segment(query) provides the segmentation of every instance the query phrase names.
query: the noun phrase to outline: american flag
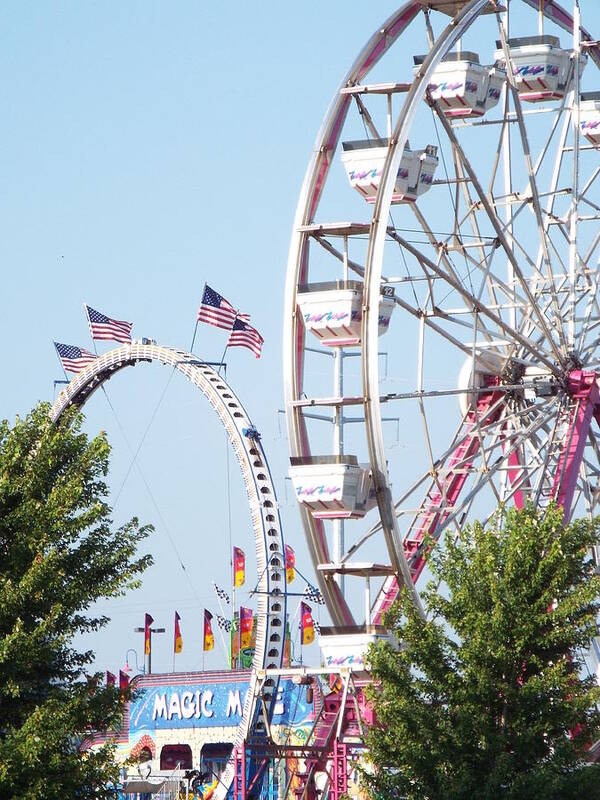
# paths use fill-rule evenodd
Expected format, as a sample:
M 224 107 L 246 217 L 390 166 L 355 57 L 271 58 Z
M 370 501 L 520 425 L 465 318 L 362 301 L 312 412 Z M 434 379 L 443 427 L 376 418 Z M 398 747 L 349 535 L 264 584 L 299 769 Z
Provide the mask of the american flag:
M 235 319 L 228 341 L 228 347 L 245 347 L 250 350 L 255 354 L 256 358 L 260 358 L 262 346 L 264 340 L 257 330 L 242 320 Z
M 217 623 L 221 629 L 226 630 L 227 632 L 231 631 L 232 625 L 232 621 L 220 615 L 216 615 Z
M 230 599 L 228 593 L 224 590 L 218 587 L 216 583 L 212 583 L 216 594 L 219 599 L 224 600 L 226 604 L 230 604 Z
M 198 314 L 198 322 L 203 322 L 227 330 L 231 330 L 236 319 L 246 320 L 250 320 L 250 315 L 238 312 L 225 298 L 206 284 Z
M 64 370 L 75 373 L 79 373 L 97 358 L 96 355 L 76 346 L 54 342 L 58 354 Z
M 113 319 L 85 304 L 86 313 L 92 338 L 99 340 L 110 340 L 122 343 L 131 343 L 131 331 L 133 323 Z

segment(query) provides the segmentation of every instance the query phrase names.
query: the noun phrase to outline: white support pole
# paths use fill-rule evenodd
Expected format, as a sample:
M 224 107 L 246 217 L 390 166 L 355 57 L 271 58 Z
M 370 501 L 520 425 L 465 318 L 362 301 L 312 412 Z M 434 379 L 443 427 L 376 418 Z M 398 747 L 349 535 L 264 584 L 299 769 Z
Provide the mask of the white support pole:
M 344 414 L 343 405 L 340 404 L 333 409 L 333 455 L 341 455 L 344 451 Z M 333 349 L 334 365 L 334 375 L 333 396 L 343 398 L 344 384 L 344 355 L 343 348 L 337 347 Z M 336 565 L 340 563 L 345 550 L 344 533 L 344 520 L 333 520 L 333 560 Z M 345 283 L 348 279 L 348 237 L 344 237 L 343 256 L 343 279 Z M 344 596 L 345 590 L 345 581 L 343 575 L 336 575 L 335 580 Z
M 370 618 L 371 602 L 370 580 L 370 576 L 366 574 L 365 579 L 365 625 L 369 626 L 371 622 Z
M 510 197 L 513 191 L 512 182 L 511 139 L 510 124 L 505 124 L 502 140 L 504 186 L 505 197 Z M 510 301 L 509 320 L 511 326 L 516 330 L 517 324 L 516 318 L 517 312 L 514 294 L 515 286 L 515 279 L 513 266 L 509 258 L 507 261 L 507 283 L 513 293 Z M 513 231 L 513 203 L 507 203 L 504 210 L 505 220 L 507 229 L 512 239 Z M 507 3 L 502 19 L 502 23 L 507 41 L 510 34 L 510 17 L 509 4 Z M 505 99 L 505 114 L 509 111 L 510 86 L 507 80 L 504 85 Z M 507 69 L 511 69 L 511 65 L 507 65 Z
M 538 14 L 539 24 L 539 35 L 542 36 L 544 32 L 544 0 L 539 0 L 539 10 Z
M 576 286 L 578 264 L 577 243 L 579 202 L 579 166 L 580 144 L 580 91 L 581 17 L 579 4 L 578 0 L 574 0 L 573 23 L 573 53 L 574 67 L 573 88 L 571 94 L 571 116 L 573 135 L 573 155 L 572 198 L 569 225 L 569 303 L 568 326 L 568 345 L 570 350 L 574 350 L 575 342 Z

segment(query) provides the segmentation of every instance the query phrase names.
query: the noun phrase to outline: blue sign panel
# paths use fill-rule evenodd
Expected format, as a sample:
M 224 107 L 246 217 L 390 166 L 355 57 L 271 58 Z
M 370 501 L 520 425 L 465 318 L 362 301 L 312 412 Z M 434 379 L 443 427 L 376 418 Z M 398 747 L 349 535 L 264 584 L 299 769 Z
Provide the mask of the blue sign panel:
M 153 729 L 159 729 L 238 726 L 242 719 L 245 696 L 249 688 L 249 682 L 232 680 L 231 682 L 208 684 L 161 685 L 139 688 L 129 706 L 129 732 Z M 299 725 L 308 718 L 312 710 L 312 704 L 307 703 L 305 687 L 293 685 L 289 679 L 280 683 L 272 724 L 277 725 Z

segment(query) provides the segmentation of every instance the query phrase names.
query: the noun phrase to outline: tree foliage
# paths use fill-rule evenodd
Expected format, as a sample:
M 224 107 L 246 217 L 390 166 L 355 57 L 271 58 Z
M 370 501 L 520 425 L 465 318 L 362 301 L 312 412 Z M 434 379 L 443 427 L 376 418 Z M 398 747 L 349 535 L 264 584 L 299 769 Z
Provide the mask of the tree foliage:
M 476 523 L 429 557 L 433 578 L 423 596 L 428 618 L 424 621 L 404 592 L 386 620 L 395 633 L 398 649 L 384 643 L 372 648 L 370 657 L 377 688 L 371 692 L 378 722 L 369 735 L 368 746 L 375 775 L 368 778 L 374 797 L 432 800 L 545 799 L 600 798 L 600 766 L 585 764 L 589 746 L 600 739 L 599 688 L 586 670 L 583 654 L 598 631 L 600 581 L 589 554 L 598 537 L 600 522 L 578 521 L 563 525 L 561 509 L 551 507 L 544 512 L 529 508 L 499 516 L 486 527 Z
M 106 500 L 109 447 L 104 434 L 90 440 L 81 430 L 81 416 L 71 411 L 56 426 L 50 422 L 48 405 L 40 404 L 26 418 L 0 423 L 0 797 L 5 798 L 58 799 L 108 796 L 107 783 L 117 777 L 109 745 L 94 753 L 81 754 L 79 744 L 91 731 L 105 730 L 117 722 L 122 711 L 118 690 L 97 686 L 99 677 L 88 674 L 94 653 L 77 651 L 73 645 L 75 635 L 97 631 L 109 621 L 92 607 L 97 600 L 116 597 L 139 585 L 139 576 L 150 563 L 150 556 L 136 556 L 137 545 L 150 531 L 135 519 L 114 529 Z

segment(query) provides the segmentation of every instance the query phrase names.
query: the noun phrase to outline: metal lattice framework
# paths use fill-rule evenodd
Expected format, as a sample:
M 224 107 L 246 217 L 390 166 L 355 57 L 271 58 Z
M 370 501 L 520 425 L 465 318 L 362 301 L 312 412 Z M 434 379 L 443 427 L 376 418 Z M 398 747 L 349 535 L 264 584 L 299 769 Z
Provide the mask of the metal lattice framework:
M 284 333 L 284 380 L 291 457 L 308 459 L 316 448 L 310 410 L 329 410 L 335 427 L 352 406 L 363 406 L 366 449 L 380 517 L 370 528 L 358 521 L 352 544 L 331 555 L 324 521 L 303 504 L 301 512 L 310 552 L 335 627 L 355 623 L 338 580 L 357 553 L 383 534 L 392 573 L 382 587 L 372 613 L 377 622 L 402 583 L 413 589 L 415 603 L 420 603 L 415 583 L 423 567 L 422 544 L 426 534 L 437 538 L 469 516 L 485 496 L 491 503 L 560 500 L 567 514 L 580 502 L 592 514 L 598 473 L 598 446 L 590 422 L 595 412 L 595 353 L 600 322 L 595 265 L 600 237 L 592 228 L 599 218 L 597 149 L 579 141 L 580 71 L 573 66 L 587 60 L 592 82 L 599 79 L 600 49 L 584 28 L 574 34 L 573 17 L 553 1 L 540 4 L 545 23 L 570 34 L 569 73 L 562 99 L 527 108 L 516 86 L 515 69 L 508 69 L 500 102 L 485 118 L 450 117 L 431 94 L 436 72 L 466 36 L 474 36 L 481 22 L 496 34 L 498 52 L 511 64 L 509 25 L 524 24 L 515 7 L 539 8 L 536 0 L 413 3 L 405 3 L 371 38 L 332 99 L 316 142 L 300 196 L 288 260 Z M 355 395 L 320 396 L 310 389 L 314 360 L 299 305 L 303 288 L 310 285 L 312 267 L 322 282 L 325 267 L 333 280 L 355 275 L 363 284 L 360 355 L 363 381 Z M 383 146 L 386 154 L 368 205 L 357 200 L 353 210 L 360 222 L 341 221 L 331 209 L 340 199 L 334 168 L 336 151 L 343 137 L 355 135 L 358 120 L 372 142 Z M 392 479 L 381 408 L 392 403 L 416 406 L 424 434 L 420 443 L 428 461 L 420 475 Z M 395 313 L 402 318 L 402 343 L 388 339 L 390 348 L 405 346 L 412 357 L 413 391 L 382 393 L 380 349 L 380 298 L 383 285 L 394 288 Z M 413 148 L 436 140 L 446 168 L 445 176 L 432 182 L 428 194 L 394 207 L 397 179 L 410 135 Z M 367 75 L 400 43 L 418 41 L 418 26 L 430 47 L 408 82 L 367 83 Z M 446 354 L 468 365 L 457 385 L 428 389 L 425 370 Z M 439 447 L 427 404 L 449 398 L 458 424 L 448 444 Z M 444 190 L 444 235 L 428 214 L 438 214 L 433 197 Z M 472 152 L 475 133 L 489 154 L 486 164 Z M 435 34 L 432 21 L 454 17 Z M 566 458 L 575 435 L 577 458 Z M 400 97 L 397 114 L 392 113 L 392 101 Z M 429 359 L 426 340 L 435 342 Z M 316 218 L 322 204 L 328 216 Z
M 93 393 L 117 372 L 144 362 L 157 362 L 171 367 L 183 375 L 202 392 L 216 412 L 224 428 L 239 463 L 249 503 L 253 530 L 258 574 L 256 646 L 253 662 L 253 675 L 245 701 L 242 720 L 238 728 L 235 747 L 239 747 L 250 735 L 259 740 L 266 733 L 276 698 L 278 678 L 261 679 L 260 688 L 261 703 L 259 707 L 257 673 L 265 669 L 281 668 L 284 646 L 286 610 L 286 580 L 283 535 L 274 486 L 264 450 L 259 437 L 246 435 L 254 426 L 239 399 L 223 377 L 217 371 L 193 354 L 160 345 L 135 343 L 116 348 L 103 354 L 70 381 L 57 398 L 50 412 L 53 421 L 57 422 L 68 407 L 83 407 Z M 234 763 L 232 758 L 214 795 L 221 800 L 234 780 Z
M 582 89 L 600 89 L 600 46 L 582 24 L 578 0 L 570 12 L 552 0 L 413 0 L 402 5 L 371 37 L 336 91 L 318 134 L 300 194 L 288 257 L 284 320 L 284 388 L 292 470 L 302 471 L 295 485 L 308 546 L 335 632 L 367 630 L 380 621 L 404 584 L 421 609 L 418 581 L 426 566 L 425 541 L 441 541 L 470 519 L 485 519 L 499 504 L 558 503 L 566 513 L 596 514 L 600 484 L 600 445 L 593 420 L 600 422 L 599 368 L 600 314 L 597 261 L 600 242 L 600 134 L 600 95 L 588 95 L 598 120 L 582 116 Z M 380 581 L 375 601 L 366 607 L 366 627 L 357 624 L 342 582 L 347 574 Z M 333 481 L 341 464 L 348 474 L 359 472 L 358 457 L 368 469 L 375 511 L 355 503 L 358 489 Z M 459 63 L 465 74 L 484 74 L 490 90 L 477 105 L 450 80 Z M 407 453 L 398 458 L 385 435 L 385 410 L 393 408 L 408 439 Z M 350 346 L 362 369 L 351 390 L 342 367 Z M 396 309 L 384 346 L 393 353 L 383 369 L 380 336 L 390 322 L 385 301 Z M 324 352 L 333 356 L 333 391 L 321 376 Z M 389 376 L 408 384 L 405 391 L 382 389 Z M 332 449 L 323 449 L 323 423 L 333 427 Z M 302 785 L 302 799 L 316 796 L 308 778 Z M 353 424 L 352 451 L 343 428 Z M 336 763 L 332 745 L 325 763 Z M 329 795 L 337 799 L 334 780 Z

